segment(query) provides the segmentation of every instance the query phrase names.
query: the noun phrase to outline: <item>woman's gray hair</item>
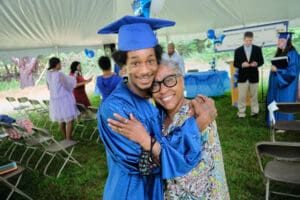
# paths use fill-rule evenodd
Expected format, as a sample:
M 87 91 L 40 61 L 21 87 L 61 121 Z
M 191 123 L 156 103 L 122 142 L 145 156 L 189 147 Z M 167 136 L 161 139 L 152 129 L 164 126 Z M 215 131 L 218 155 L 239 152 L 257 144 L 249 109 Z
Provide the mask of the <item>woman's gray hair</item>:
M 178 74 L 183 75 L 183 72 L 182 72 L 180 67 L 178 63 L 172 60 L 167 60 L 163 59 L 161 60 L 159 65 L 164 65 L 170 68 L 170 69 L 174 69 L 176 70 Z

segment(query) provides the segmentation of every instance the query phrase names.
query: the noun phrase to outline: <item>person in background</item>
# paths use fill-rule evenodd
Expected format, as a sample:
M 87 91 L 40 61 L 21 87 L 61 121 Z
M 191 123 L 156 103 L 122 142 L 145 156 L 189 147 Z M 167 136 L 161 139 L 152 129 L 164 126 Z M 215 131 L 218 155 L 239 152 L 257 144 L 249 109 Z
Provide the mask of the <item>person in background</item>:
M 162 49 L 153 31 L 160 28 L 174 25 L 175 23 L 167 20 L 130 16 L 126 16 L 114 22 L 99 30 L 99 34 L 105 34 L 118 33 L 118 42 L 119 50 L 113 53 L 113 58 L 119 66 L 127 68 L 128 82 L 121 81 L 115 89 L 100 106 L 98 110 L 98 128 L 100 137 L 105 147 L 109 172 L 106 182 L 104 192 L 103 199 L 132 199 L 159 200 L 163 199 L 163 189 L 162 180 L 160 174 L 160 167 L 155 164 L 144 166 L 145 161 L 149 160 L 151 155 L 158 150 L 158 145 L 155 139 L 155 135 L 161 134 L 161 123 L 157 109 L 151 102 L 149 90 L 154 79 L 162 53 Z M 113 113 L 118 113 L 124 116 L 128 116 L 131 112 L 140 121 L 145 125 L 152 142 L 144 149 L 138 144 L 122 136 L 110 128 L 107 121 L 109 118 L 113 118 Z M 192 101 L 195 108 L 195 115 L 199 117 L 198 109 L 196 109 L 199 105 L 197 101 Z
M 101 56 L 98 61 L 98 64 L 103 73 L 102 75 L 97 77 L 96 82 L 96 86 L 100 92 L 102 97 L 102 101 L 104 101 L 111 93 L 122 79 L 122 77 L 118 75 L 114 72 L 112 72 L 111 67 L 111 62 L 109 57 L 105 56 Z
M 161 138 L 156 138 L 161 146 L 160 158 L 159 162 L 162 170 L 162 178 L 165 179 L 165 188 L 164 193 L 165 199 L 200 199 L 229 200 L 229 193 L 224 168 L 222 152 L 217 129 L 217 125 L 215 121 L 206 126 L 198 126 L 196 119 L 191 114 L 190 101 L 184 97 L 184 77 L 178 64 L 173 61 L 166 61 L 162 60 L 160 64 L 152 86 L 152 94 L 155 101 L 159 108 L 161 108 L 162 132 Z M 149 136 L 141 123 L 136 120 L 133 115 L 129 120 L 116 114 L 117 121 L 110 119 L 109 124 L 112 129 L 127 137 L 133 141 L 139 143 L 144 149 L 150 142 Z M 167 150 L 174 153 L 166 152 L 164 147 L 169 145 L 173 148 Z M 187 164 L 184 160 L 189 160 Z
M 300 58 L 298 53 L 295 48 L 292 44 L 292 32 L 283 32 L 279 34 L 277 50 L 274 57 L 287 56 L 288 58 L 288 66 L 285 68 L 279 68 L 273 65 L 271 67 L 269 78 L 269 85 L 267 95 L 267 106 L 274 101 L 279 102 L 296 102 L 297 98 L 297 93 L 299 78 L 300 62 Z M 274 112 L 275 120 L 294 120 L 294 114 L 284 114 Z M 269 116 L 268 112 L 266 116 L 267 120 L 267 124 L 270 125 L 271 123 L 269 120 Z
M 92 77 L 86 80 L 82 75 L 80 62 L 77 61 L 73 61 L 70 67 L 70 76 L 74 76 L 75 77 L 77 82 L 76 86 L 73 91 L 74 97 L 75 95 L 76 103 L 82 104 L 87 107 L 91 105 L 85 90 L 85 85 L 90 82 L 91 82 L 92 78 Z
M 167 53 L 164 53 L 162 57 L 162 59 L 167 60 L 172 60 L 177 63 L 180 67 L 181 73 L 185 74 L 185 66 L 183 58 L 175 51 L 175 47 L 174 43 L 170 42 L 167 46 Z
M 248 31 L 244 33 L 244 44 L 236 49 L 234 53 L 234 65 L 238 70 L 238 112 L 237 114 L 239 118 L 246 118 L 246 99 L 248 91 L 250 89 L 251 109 L 251 116 L 257 117 L 259 113 L 258 95 L 259 77 L 259 73 L 258 68 L 264 64 L 264 60 L 262 52 L 261 47 L 252 44 L 253 38 L 253 32 Z
M 61 63 L 60 59 L 56 57 L 52 57 L 49 61 L 49 66 L 48 70 L 46 74 L 46 80 L 50 93 L 49 107 L 49 111 L 50 119 L 55 122 L 55 121 L 60 123 L 60 128 L 62 133 L 66 140 L 71 140 L 72 128 L 72 121 L 79 115 L 79 111 L 77 109 L 75 99 L 73 94 L 73 90 L 76 86 L 76 80 L 74 77 L 68 76 L 60 72 L 61 68 Z

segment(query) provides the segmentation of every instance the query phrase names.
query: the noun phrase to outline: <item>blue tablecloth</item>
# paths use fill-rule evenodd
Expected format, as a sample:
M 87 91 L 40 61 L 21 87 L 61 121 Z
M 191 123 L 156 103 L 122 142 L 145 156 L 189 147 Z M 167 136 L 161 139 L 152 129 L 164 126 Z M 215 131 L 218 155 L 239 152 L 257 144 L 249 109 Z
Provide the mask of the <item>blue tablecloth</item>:
M 230 90 L 230 80 L 227 71 L 219 71 L 215 70 L 217 71 L 196 72 L 192 73 L 186 73 L 184 77 L 185 83 L 185 96 L 188 98 L 193 98 L 198 94 L 202 94 L 208 96 L 220 96 L 224 94 L 225 92 Z

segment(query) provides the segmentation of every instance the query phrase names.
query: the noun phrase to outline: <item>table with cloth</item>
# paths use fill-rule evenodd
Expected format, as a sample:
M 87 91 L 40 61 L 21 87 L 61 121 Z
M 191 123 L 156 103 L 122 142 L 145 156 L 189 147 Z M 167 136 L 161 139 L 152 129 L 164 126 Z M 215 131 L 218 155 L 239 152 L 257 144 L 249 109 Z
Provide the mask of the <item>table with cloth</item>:
M 211 70 L 212 71 L 198 72 L 187 73 L 184 75 L 185 85 L 185 97 L 189 98 L 193 98 L 198 94 L 200 94 L 208 96 L 220 96 L 224 94 L 225 92 L 230 90 L 230 80 L 227 71 Z

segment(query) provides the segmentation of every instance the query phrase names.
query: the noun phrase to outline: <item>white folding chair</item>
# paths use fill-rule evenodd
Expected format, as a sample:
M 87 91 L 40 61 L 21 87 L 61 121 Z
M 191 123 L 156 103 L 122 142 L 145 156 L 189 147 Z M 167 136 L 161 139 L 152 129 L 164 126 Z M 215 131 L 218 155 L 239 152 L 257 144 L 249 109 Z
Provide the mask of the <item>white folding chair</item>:
M 98 109 L 97 107 L 89 106 L 88 109 L 90 112 L 91 113 L 92 113 L 91 117 L 97 122 L 97 115 Z M 96 122 L 96 126 L 95 126 L 93 131 L 90 136 L 89 140 L 91 141 L 95 134 L 98 135 L 97 140 L 98 141 L 99 141 L 98 128 L 97 124 Z
M 73 152 L 75 147 L 76 141 L 68 140 L 64 140 L 58 141 L 52 136 L 51 136 L 47 130 L 38 128 L 33 128 L 33 129 L 37 134 L 50 137 L 52 138 L 48 141 L 44 143 L 40 143 L 43 147 L 45 151 L 44 151 L 42 155 L 38 161 L 35 167 L 35 169 L 37 168 L 45 156 L 48 155 L 50 156 L 50 159 L 46 165 L 44 169 L 44 174 L 45 176 L 49 176 L 47 173 L 48 169 L 52 162 L 54 158 L 58 157 L 62 159 L 64 162 L 60 168 L 58 172 L 56 177 L 58 178 L 66 165 L 69 162 L 75 164 L 76 164 L 81 167 L 81 165 L 72 155 Z M 70 152 L 66 150 L 70 148 Z
M 2 175 L 0 175 L 0 182 L 2 182 L 7 186 L 8 186 L 11 191 L 10 192 L 6 199 L 7 200 L 9 200 L 12 196 L 14 192 L 18 193 L 19 194 L 25 198 L 31 200 L 32 200 L 32 198 L 19 189 L 18 186 L 23 175 L 24 170 L 26 169 L 21 166 L 18 166 L 18 168 L 16 171 L 10 172 L 6 174 Z M 14 184 L 10 181 L 13 178 L 17 178 L 17 180 Z M 1 194 L 2 198 L 3 197 L 2 195 L 4 194 Z
M 20 116 L 21 114 L 21 116 L 25 114 L 25 110 L 30 106 L 26 105 L 20 105 L 20 103 L 13 97 L 5 97 L 5 98 L 9 103 L 12 107 L 14 111 L 16 111 Z

